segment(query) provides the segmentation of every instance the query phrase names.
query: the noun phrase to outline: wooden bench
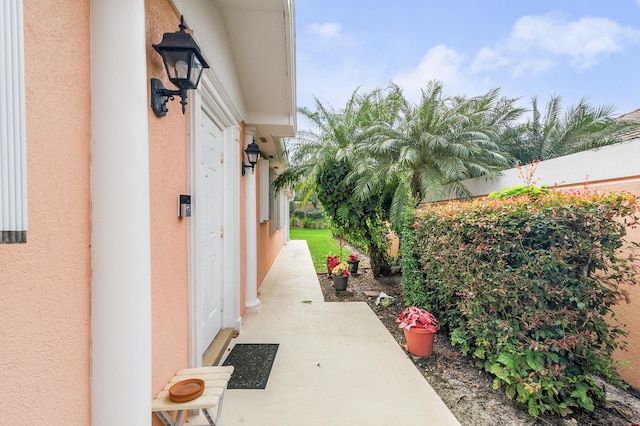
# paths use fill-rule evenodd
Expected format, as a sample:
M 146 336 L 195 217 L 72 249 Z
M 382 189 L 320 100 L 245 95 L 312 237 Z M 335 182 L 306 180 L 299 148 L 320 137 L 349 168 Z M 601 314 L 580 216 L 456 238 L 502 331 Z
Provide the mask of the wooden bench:
M 192 426 L 220 426 L 223 400 L 229 379 L 234 370 L 234 366 L 210 366 L 212 367 L 189 368 L 178 371 L 178 372 L 152 402 L 152 410 L 162 421 L 167 426 L 182 426 L 186 414 L 190 410 L 201 410 L 208 423 Z M 179 403 L 171 401 L 169 397 L 169 390 L 172 385 L 178 382 L 190 378 L 199 378 L 205 381 L 205 392 L 199 397 L 190 401 Z M 177 412 L 175 421 L 170 415 L 171 410 Z

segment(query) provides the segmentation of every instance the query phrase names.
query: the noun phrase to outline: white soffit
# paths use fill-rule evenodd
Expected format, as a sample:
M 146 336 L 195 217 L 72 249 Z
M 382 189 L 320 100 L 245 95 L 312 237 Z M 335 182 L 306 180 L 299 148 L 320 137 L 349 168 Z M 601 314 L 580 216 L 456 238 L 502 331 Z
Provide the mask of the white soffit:
M 274 134 L 269 136 L 293 136 L 295 129 L 296 105 L 295 70 L 295 28 L 293 8 L 293 0 L 219 0 L 219 5 L 223 15 L 232 50 L 238 76 L 242 89 L 248 120 L 260 117 L 262 121 L 247 123 L 255 125 L 282 125 L 282 116 L 289 117 L 287 125 L 279 128 L 288 132 L 281 134 Z M 277 117 L 276 122 L 270 122 L 269 117 Z

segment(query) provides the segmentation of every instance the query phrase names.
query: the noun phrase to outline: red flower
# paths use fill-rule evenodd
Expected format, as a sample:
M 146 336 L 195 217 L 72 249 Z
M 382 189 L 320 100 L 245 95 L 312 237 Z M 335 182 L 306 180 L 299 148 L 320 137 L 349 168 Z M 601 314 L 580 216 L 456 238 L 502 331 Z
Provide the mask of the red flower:
M 340 262 L 339 260 L 339 256 L 335 255 L 327 255 L 326 261 L 327 265 L 331 270 L 337 266 Z

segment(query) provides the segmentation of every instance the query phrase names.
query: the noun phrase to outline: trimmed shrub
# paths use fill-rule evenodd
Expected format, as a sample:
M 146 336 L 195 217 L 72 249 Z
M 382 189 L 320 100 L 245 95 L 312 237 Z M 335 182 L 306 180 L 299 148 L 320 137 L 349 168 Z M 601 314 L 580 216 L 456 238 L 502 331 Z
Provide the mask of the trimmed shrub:
M 303 219 L 295 217 L 290 217 L 290 227 L 295 228 L 318 229 L 322 229 L 326 228 L 326 221 L 323 219 L 309 219 L 311 218 Z
M 304 219 L 325 220 L 325 215 L 323 209 L 312 209 L 298 209 L 293 211 L 293 216 L 297 218 Z
M 403 270 L 403 289 L 407 303 L 432 310 L 449 333 L 453 344 L 477 360 L 477 365 L 495 375 L 494 388 L 504 387 L 507 396 L 527 405 L 530 414 L 535 417 L 546 410 L 565 416 L 574 406 L 593 411 L 595 402 L 603 401 L 604 393 L 592 379 L 595 374 L 621 386 L 611 355 L 626 334 L 622 325 L 617 322 L 611 308 L 624 297 L 624 285 L 637 283 L 634 258 L 630 255 L 621 255 L 627 226 L 637 226 L 638 201 L 634 195 L 623 193 L 566 193 L 551 191 L 546 194 L 524 195 L 499 200 L 485 199 L 428 206 L 417 212 L 412 228 L 403 234 L 403 267 L 413 267 L 411 271 Z

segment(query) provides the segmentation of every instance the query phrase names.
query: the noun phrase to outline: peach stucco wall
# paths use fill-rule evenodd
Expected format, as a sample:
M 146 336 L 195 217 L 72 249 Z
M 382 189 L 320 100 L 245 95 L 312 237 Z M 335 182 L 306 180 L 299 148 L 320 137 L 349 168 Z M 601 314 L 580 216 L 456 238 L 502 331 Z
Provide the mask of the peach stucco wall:
M 189 310 L 187 241 L 189 218 L 178 218 L 178 194 L 188 194 L 188 160 L 187 115 L 182 115 L 179 101 L 171 101 L 168 105 L 169 111 L 165 117 L 159 118 L 149 108 L 149 154 L 151 233 L 152 327 L 152 392 L 154 397 L 178 370 L 189 366 Z M 177 30 L 179 18 L 167 0 L 145 0 L 146 20 L 146 36 L 148 77 L 161 78 L 166 87 L 172 87 L 166 76 L 160 55 L 150 45 L 161 42 L 163 33 Z M 161 424 L 155 417 L 154 424 Z
M 25 414 L 30 424 L 71 424 L 86 425 L 91 423 L 90 339 L 91 335 L 91 228 L 90 165 L 91 125 L 90 2 L 85 0 L 24 0 L 25 42 L 28 208 L 29 219 L 26 244 L 0 244 L 0 292 L 2 301 L 0 367 L 0 414 L 3 424 L 24 424 Z M 152 399 L 179 369 L 188 367 L 190 361 L 188 247 L 189 219 L 177 218 L 177 195 L 189 193 L 188 115 L 181 115 L 179 102 L 171 101 L 167 117 L 157 118 L 149 108 L 149 141 L 152 331 Z M 148 77 L 161 78 L 170 88 L 159 56 L 150 45 L 161 41 L 163 32 L 176 31 L 179 18 L 169 0 L 145 0 Z M 258 270 L 260 283 L 282 245 L 282 231 L 269 236 L 268 225 L 259 225 Z M 246 247 L 241 243 L 240 306 L 244 315 Z M 240 180 L 241 213 L 244 209 L 245 182 Z M 242 241 L 245 234 L 244 215 L 240 220 Z M 153 424 L 161 424 L 150 414 Z
M 0 416 L 3 424 L 29 424 L 38 425 L 69 424 L 90 425 L 90 209 L 89 186 L 90 130 L 89 2 L 85 0 L 24 0 L 24 4 L 28 206 L 28 227 L 27 244 L 0 244 L 0 299 L 2 303 L 2 315 L 0 319 Z
M 284 230 L 283 228 L 270 235 L 270 225 L 268 222 L 262 223 L 259 222 L 260 212 L 260 203 L 269 201 L 260 199 L 256 204 L 256 217 L 258 218 L 257 233 L 257 282 L 259 288 L 262 283 L 274 261 L 281 249 L 284 243 Z M 255 175 L 256 177 L 256 188 L 260 188 L 260 178 L 261 174 L 258 169 L 261 163 L 258 163 Z
M 618 350 L 614 353 L 614 358 L 623 363 L 618 367 L 618 371 L 626 382 L 635 388 L 640 390 L 640 324 L 637 319 L 640 311 L 640 280 L 632 286 L 628 285 L 623 287 L 629 294 L 630 304 L 623 301 L 618 305 L 614 309 L 618 320 L 622 323 L 627 325 L 627 330 L 629 334 L 627 338 L 628 346 L 626 351 Z M 623 179 L 606 182 L 590 183 L 587 188 L 592 191 L 625 191 L 640 196 L 640 176 L 635 176 L 627 179 Z M 626 237 L 627 242 L 635 241 L 640 244 L 640 227 L 636 226 L 627 228 L 628 233 Z M 575 189 L 584 190 L 583 186 L 575 187 Z
M 258 288 L 260 287 L 282 247 L 284 243 L 284 230 L 280 229 L 276 233 L 269 235 L 269 223 L 262 223 L 258 225 L 257 264 L 257 278 Z

